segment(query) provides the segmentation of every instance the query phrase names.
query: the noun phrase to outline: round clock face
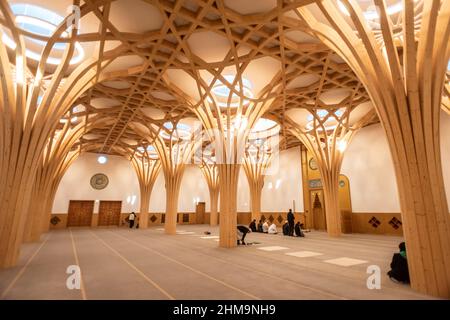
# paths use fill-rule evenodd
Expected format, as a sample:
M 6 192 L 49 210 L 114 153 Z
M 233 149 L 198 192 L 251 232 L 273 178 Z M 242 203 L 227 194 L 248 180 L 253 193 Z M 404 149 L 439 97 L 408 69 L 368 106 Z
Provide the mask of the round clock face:
M 104 174 L 103 173 L 99 173 L 94 175 L 93 175 L 90 181 L 91 186 L 95 189 L 97 190 L 101 190 L 105 188 L 108 185 L 109 181 L 108 177 Z
M 339 182 L 339 186 L 342 187 L 346 186 L 345 185 L 345 181 L 344 180 L 340 180 Z
M 309 162 L 309 166 L 311 170 L 317 170 L 317 164 L 315 159 L 313 158 L 311 158 Z

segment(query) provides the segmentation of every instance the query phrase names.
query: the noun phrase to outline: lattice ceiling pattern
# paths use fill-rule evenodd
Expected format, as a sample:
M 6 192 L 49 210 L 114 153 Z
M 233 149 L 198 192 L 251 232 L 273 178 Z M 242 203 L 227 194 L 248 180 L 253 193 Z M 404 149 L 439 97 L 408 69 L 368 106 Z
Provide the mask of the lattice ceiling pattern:
M 305 109 L 312 110 L 335 108 L 343 104 L 351 103 L 357 106 L 369 100 L 364 89 L 347 64 L 312 35 L 295 13 L 295 9 L 315 1 L 237 0 L 203 1 L 197 0 L 173 1 L 145 1 L 137 0 L 99 1 L 87 0 L 81 2 L 81 9 L 91 11 L 81 18 L 79 34 L 76 39 L 84 50 L 84 59 L 97 56 L 101 61 L 106 55 L 116 57 L 97 76 L 98 83 L 84 94 L 65 117 L 66 121 L 73 121 L 74 125 L 84 117 L 95 114 L 108 119 L 107 125 L 90 129 L 80 140 L 80 144 L 89 144 L 90 151 L 115 154 L 116 147 L 136 149 L 148 143 L 142 133 L 150 130 L 157 134 L 159 130 L 165 130 L 164 124 L 171 120 L 174 124 L 185 118 L 196 118 L 195 110 L 210 103 L 218 84 L 234 100 L 242 100 L 240 107 L 245 108 L 245 100 L 264 100 L 270 103 L 269 111 L 263 116 L 277 121 L 281 125 L 282 143 L 281 148 L 288 148 L 299 144 L 298 140 L 289 134 L 284 118 L 289 110 Z M 65 0 L 51 1 L 36 0 L 28 2 L 53 11 L 65 18 L 68 6 L 74 3 Z M 31 36 L 24 29 L 18 29 L 21 34 Z M 51 73 L 55 66 L 49 65 L 46 70 Z M 67 42 L 69 38 L 60 38 L 61 43 Z M 34 62 L 30 60 L 29 67 L 33 68 Z M 24 3 L 11 0 L 11 4 Z M 233 107 L 226 112 L 234 113 Z M 219 113 L 211 112 L 217 118 Z M 243 88 L 249 82 L 249 88 Z M 251 98 L 246 92 L 251 91 Z

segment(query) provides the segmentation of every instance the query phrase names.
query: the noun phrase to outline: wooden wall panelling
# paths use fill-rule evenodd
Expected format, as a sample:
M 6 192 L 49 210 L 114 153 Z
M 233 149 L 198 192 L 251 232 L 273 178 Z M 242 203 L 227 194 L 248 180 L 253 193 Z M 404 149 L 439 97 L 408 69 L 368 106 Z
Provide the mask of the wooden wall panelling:
M 67 221 L 67 227 L 90 227 L 92 223 L 92 219 L 94 207 L 94 201 L 78 200 L 70 200 L 69 205 Z

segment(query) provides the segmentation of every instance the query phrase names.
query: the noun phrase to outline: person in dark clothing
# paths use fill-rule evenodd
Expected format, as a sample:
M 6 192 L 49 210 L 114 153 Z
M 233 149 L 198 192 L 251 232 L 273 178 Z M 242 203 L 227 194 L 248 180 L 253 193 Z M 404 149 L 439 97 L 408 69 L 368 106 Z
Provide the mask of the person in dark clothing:
M 261 220 L 259 220 L 257 227 L 257 232 L 261 232 L 262 234 L 263 230 L 263 224 Z
M 251 228 L 250 230 L 247 226 L 242 225 L 238 225 L 237 228 L 237 236 L 238 238 L 237 243 L 238 245 L 241 244 L 245 245 L 246 244 L 244 240 L 245 240 L 246 235 L 251 232 Z
M 128 217 L 129 223 L 129 228 L 133 228 L 136 218 L 137 217 L 135 213 L 133 212 L 132 211 Z
M 288 236 L 289 234 L 289 225 L 287 220 L 284 225 L 282 227 L 283 235 Z
M 295 218 L 293 212 L 292 214 L 292 209 L 289 209 L 289 211 L 287 215 L 287 218 L 289 226 L 289 236 L 293 236 L 294 234 L 294 222 Z
M 303 225 L 299 222 L 298 221 L 295 225 L 295 235 L 298 237 L 303 237 L 305 236 L 301 228 L 302 226 Z
M 391 265 L 391 270 L 387 273 L 391 280 L 408 284 L 410 283 L 408 266 L 407 262 L 406 251 L 406 247 L 405 242 L 399 243 L 399 248 L 400 252 L 394 254 L 392 260 Z
M 256 219 L 255 219 L 250 223 L 249 228 L 250 228 L 252 232 L 256 232 L 257 231 L 256 224 Z

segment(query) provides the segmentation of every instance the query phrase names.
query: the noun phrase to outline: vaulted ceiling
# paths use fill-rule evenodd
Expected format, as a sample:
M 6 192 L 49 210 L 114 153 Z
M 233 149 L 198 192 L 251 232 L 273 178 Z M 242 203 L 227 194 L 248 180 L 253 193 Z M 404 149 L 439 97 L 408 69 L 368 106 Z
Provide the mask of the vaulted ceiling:
M 102 69 L 96 79 L 97 83 L 80 97 L 63 121 L 71 121 L 75 124 L 84 119 L 92 119 L 94 115 L 104 118 L 103 125 L 90 127 L 80 140 L 80 144 L 88 144 L 90 151 L 114 154 L 117 146 L 136 148 L 142 145 L 144 139 L 139 129 L 145 127 L 156 131 L 165 129 L 164 122 L 190 121 L 196 117 L 194 110 L 209 99 L 216 84 L 226 85 L 229 92 L 248 84 L 252 100 L 265 99 L 271 105 L 263 117 L 277 121 L 281 126 L 282 148 L 288 148 L 298 145 L 299 141 L 288 133 L 289 125 L 285 120 L 287 114 L 300 123 L 307 122 L 308 110 L 331 109 L 351 105 L 355 119 L 361 117 L 373 108 L 365 90 L 348 65 L 342 59 L 313 36 L 297 14 L 296 9 L 314 2 L 313 0 L 208 0 L 155 1 L 131 0 L 89 0 L 81 1 L 82 15 L 77 40 L 81 47 L 75 54 L 80 56 L 80 61 L 93 57 L 115 56 Z M 66 0 L 26 0 L 26 4 L 33 4 L 52 11 L 62 17 L 67 16 L 67 8 L 74 2 Z M 27 32 L 25 27 L 19 30 L 29 41 L 30 46 L 39 46 L 38 38 Z M 50 76 L 58 65 L 47 65 Z M 25 0 L 18 0 L 9 4 L 23 4 Z M 83 16 L 83 9 L 90 13 Z M 31 60 L 29 67 L 34 68 Z

